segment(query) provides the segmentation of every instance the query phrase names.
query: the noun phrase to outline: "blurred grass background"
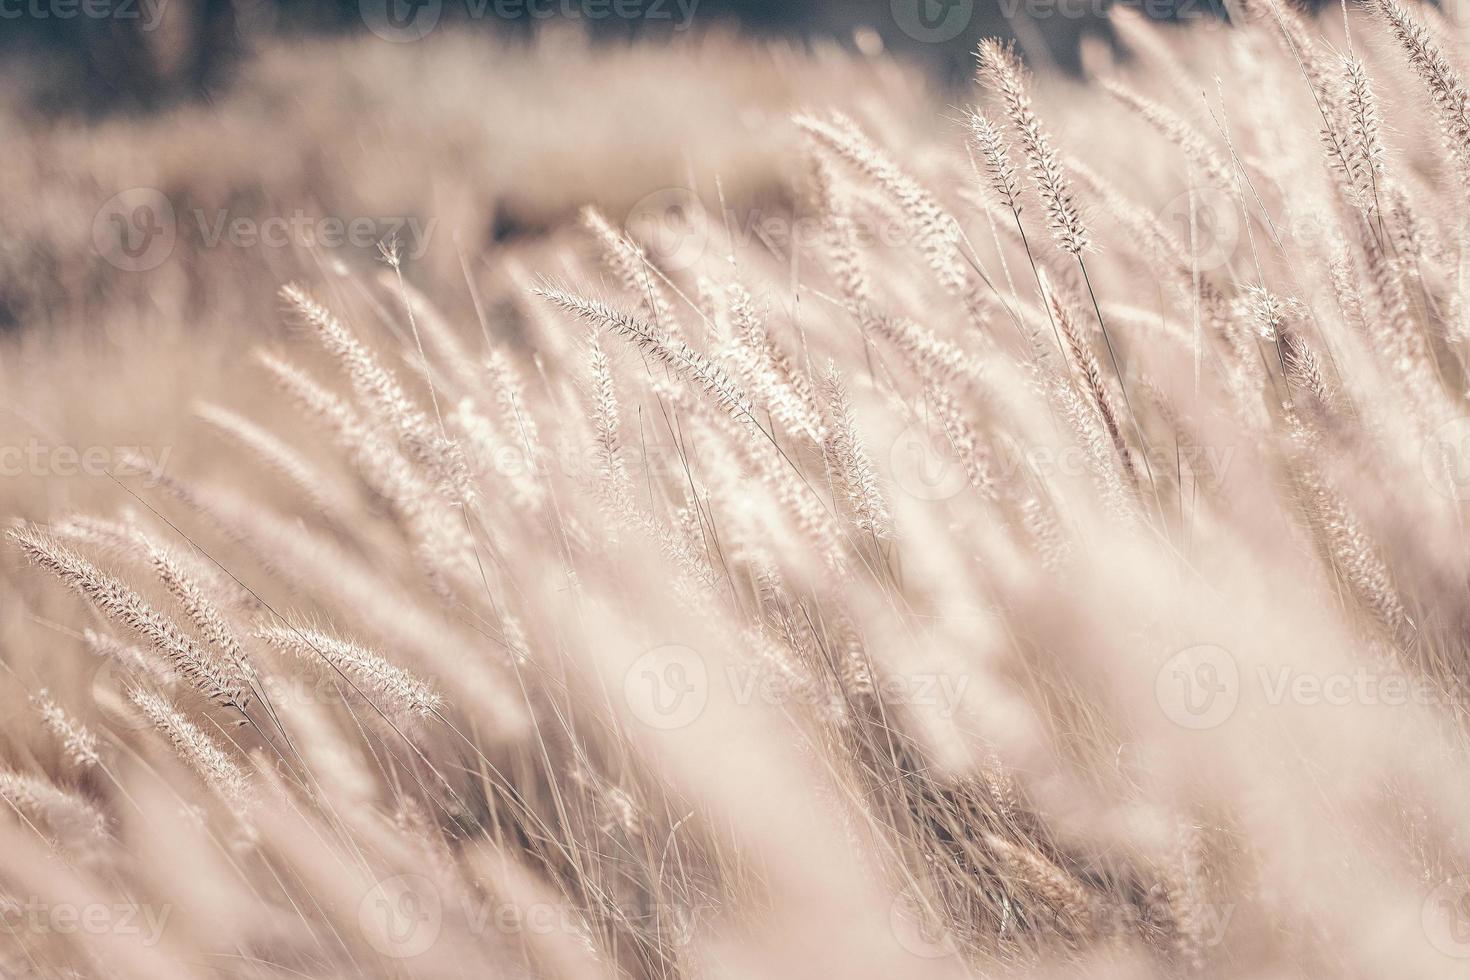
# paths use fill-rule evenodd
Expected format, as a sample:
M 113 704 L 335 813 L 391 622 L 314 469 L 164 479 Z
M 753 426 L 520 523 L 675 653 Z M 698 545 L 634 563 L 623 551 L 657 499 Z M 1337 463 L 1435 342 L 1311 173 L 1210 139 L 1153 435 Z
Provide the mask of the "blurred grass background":
M 281 37 L 362 34 L 384 3 L 394 3 L 404 17 L 415 16 L 419 6 L 432 10 L 437 30 L 469 30 L 504 36 L 528 33 L 557 21 L 577 21 L 591 33 L 610 38 L 665 37 L 669 34 L 734 29 L 745 35 L 883 48 L 900 57 L 921 64 L 948 83 L 965 77 L 975 43 L 984 36 L 1015 36 L 1032 62 L 1075 66 L 1080 37 L 1104 31 L 1102 12 L 1118 0 L 633 0 L 640 11 L 656 11 L 654 16 L 597 16 L 599 3 L 610 7 L 613 0 L 88 0 L 13 0 L 1 6 L 0 48 L 10 62 L 23 61 L 31 107 L 39 111 L 105 111 L 160 107 L 176 100 L 218 93 L 260 45 Z M 1224 0 L 1124 0 L 1156 18 L 1214 16 Z

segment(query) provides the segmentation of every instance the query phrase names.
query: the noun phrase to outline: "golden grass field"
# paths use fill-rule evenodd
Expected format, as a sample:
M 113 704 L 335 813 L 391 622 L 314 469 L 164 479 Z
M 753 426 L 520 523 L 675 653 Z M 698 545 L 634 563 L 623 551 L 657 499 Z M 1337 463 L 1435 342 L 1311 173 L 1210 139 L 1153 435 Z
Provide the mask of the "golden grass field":
M 1249 0 L 1223 21 L 1163 26 L 1119 10 L 1114 45 L 1086 43 L 1081 78 L 1031 71 L 1008 44 L 983 42 L 972 87 L 948 93 L 876 47 L 804 49 L 706 33 L 668 44 L 597 44 L 559 30 L 522 44 L 444 32 L 410 46 L 364 38 L 271 43 L 211 102 L 91 121 L 38 116 L 15 94 L 6 104 L 0 230 L 3 548 L 0 977 L 951 978 L 1439 978 L 1470 975 L 1467 572 L 1470 109 L 1464 23 L 1434 7 L 1384 0 L 1307 15 L 1277 0 Z

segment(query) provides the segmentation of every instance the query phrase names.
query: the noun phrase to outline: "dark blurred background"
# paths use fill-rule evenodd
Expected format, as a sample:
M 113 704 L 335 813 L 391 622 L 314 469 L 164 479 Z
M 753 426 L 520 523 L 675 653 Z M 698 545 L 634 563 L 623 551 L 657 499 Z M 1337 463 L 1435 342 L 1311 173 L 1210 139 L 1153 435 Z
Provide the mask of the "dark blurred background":
M 513 34 L 531 32 L 555 22 L 578 22 L 592 35 L 609 38 L 656 37 L 734 28 L 749 34 L 887 50 L 925 65 L 944 81 L 957 81 L 968 69 L 972 49 L 981 36 L 1015 36 L 1029 60 L 1075 67 L 1079 40 L 1086 33 L 1103 31 L 1105 9 L 1124 2 L 1157 19 L 1216 16 L 1224 0 L 0 0 L 0 57 L 24 59 L 34 111 L 104 113 L 156 108 L 184 100 L 205 98 L 226 84 L 256 42 L 268 37 L 355 32 L 378 35 L 386 43 L 403 43 L 436 31 L 467 29 Z

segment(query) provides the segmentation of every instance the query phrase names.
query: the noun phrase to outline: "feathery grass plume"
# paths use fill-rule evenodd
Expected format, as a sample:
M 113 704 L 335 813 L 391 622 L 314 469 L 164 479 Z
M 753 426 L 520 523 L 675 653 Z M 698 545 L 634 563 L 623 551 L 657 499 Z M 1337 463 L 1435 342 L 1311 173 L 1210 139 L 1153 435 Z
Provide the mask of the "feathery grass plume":
M 1036 263 L 1022 219 L 1022 203 L 1019 182 L 1004 135 L 989 117 L 982 112 L 976 111 L 971 114 L 971 142 L 982 158 L 994 194 L 1010 213 L 1038 289 L 1042 289 L 1042 275 Z M 1047 316 L 1059 351 L 1065 356 L 1065 346 L 1049 306 L 1047 306 Z
M 544 455 L 536 421 L 528 410 L 524 387 L 519 371 L 503 349 L 495 348 L 489 353 L 484 365 L 499 418 L 500 428 L 525 456 L 526 470 L 530 474 L 529 481 L 535 488 L 535 496 L 538 501 L 545 496 L 535 475 Z
M 1022 522 L 1032 539 L 1043 568 L 1050 573 L 1060 571 L 1066 564 L 1070 556 L 1071 544 L 1054 511 L 1043 501 L 1035 497 L 1029 497 L 1021 502 Z
M 78 793 L 60 788 L 45 778 L 0 769 L 0 800 L 19 815 L 21 819 L 37 827 L 42 832 L 49 831 L 65 846 L 76 846 L 108 837 L 106 816 L 98 807 Z
M 326 388 L 305 371 L 265 351 L 257 351 L 257 360 L 307 417 L 322 426 L 340 450 L 350 458 L 357 473 L 370 492 L 391 503 L 402 513 L 418 510 L 430 487 L 396 449 L 383 440 L 365 421 L 353 406 Z
M 1403 267 L 1366 228 L 1360 240 L 1368 287 L 1371 291 L 1375 315 L 1367 319 L 1371 339 L 1379 356 L 1404 383 L 1404 394 L 1429 417 L 1436 417 L 1441 392 L 1429 346 L 1413 313 L 1404 280 Z
M 588 205 L 581 212 L 582 223 L 599 242 L 608 265 L 631 294 L 637 297 L 641 314 L 664 331 L 674 335 L 678 334 L 678 325 L 663 289 L 651 272 L 650 262 L 644 249 L 625 235 L 615 230 L 600 210 Z
M 67 713 L 52 697 L 46 688 L 42 688 L 30 696 L 30 702 L 40 716 L 44 725 L 60 743 L 69 763 L 79 769 L 93 768 L 101 762 L 96 737 L 80 722 Z
M 1113 516 L 1129 522 L 1136 520 L 1136 487 L 1126 482 L 1123 469 L 1119 466 L 1116 446 L 1092 401 L 1084 398 L 1078 385 L 1067 379 L 1056 378 L 1047 393 L 1058 406 L 1062 417 L 1069 425 L 1080 447 L 1086 452 L 1090 463 L 1089 472 L 1101 498 Z
M 1403 49 L 1410 65 L 1422 80 L 1429 93 L 1444 143 L 1454 163 L 1457 177 L 1463 185 L 1470 188 L 1470 97 L 1458 72 L 1443 52 L 1440 45 L 1429 29 L 1415 20 L 1397 0 L 1373 0 L 1373 5 L 1387 22 L 1394 37 Z
M 567 313 L 619 335 L 650 356 L 673 369 L 679 376 L 702 389 L 733 417 L 755 425 L 752 403 L 725 371 L 707 357 L 680 340 L 669 336 L 652 324 L 596 300 L 580 296 L 550 285 L 535 289 L 534 293 Z
M 130 520 L 112 520 L 87 514 L 73 514 L 51 523 L 47 529 L 57 539 L 96 550 L 111 561 L 131 561 L 139 557 L 137 549 L 139 530 Z
M 984 842 L 1011 875 L 1037 894 L 1058 917 L 1055 924 L 1084 938 L 1089 938 L 1090 931 L 1095 928 L 1094 901 L 1083 884 L 1033 847 L 1018 845 L 993 833 L 985 833 L 983 837 Z
M 993 192 L 1002 205 L 1019 217 L 1022 207 L 1019 177 L 1012 161 L 1003 133 L 984 112 L 976 111 L 971 113 L 971 139 L 985 164 L 985 169 Z
M 140 595 L 71 550 L 54 542 L 35 527 L 21 527 L 10 530 L 10 537 L 18 543 L 30 561 L 52 572 L 77 594 L 91 602 L 108 617 L 134 631 L 160 653 L 207 698 L 220 706 L 244 712 L 249 703 L 250 681 L 241 673 L 237 664 L 217 658 L 201 647 L 168 618 L 151 607 Z
M 282 626 L 264 626 L 256 630 L 255 636 L 267 644 L 311 662 L 325 662 L 365 688 L 381 700 L 378 706 L 392 714 L 422 718 L 431 716 L 444 707 L 444 701 L 430 685 L 375 653 L 349 640 L 337 638 L 316 630 Z
M 1073 156 L 1067 160 L 1069 170 L 1089 191 L 1098 197 L 1108 214 L 1115 219 L 1134 247 L 1141 251 L 1141 260 L 1163 275 L 1163 281 L 1182 296 L 1181 306 L 1191 303 L 1197 298 L 1196 279 L 1196 263 L 1186 248 L 1186 244 L 1161 221 L 1160 216 L 1123 194 L 1115 184 Z
M 82 635 L 84 644 L 91 655 L 103 660 L 114 661 L 137 676 L 150 678 L 153 683 L 162 688 L 171 689 L 179 680 L 178 675 L 170 668 L 161 663 L 147 651 L 123 642 L 115 637 L 90 629 L 84 629 Z
M 858 241 L 858 229 L 852 213 L 848 195 L 839 187 L 831 166 L 815 151 L 811 157 L 813 195 L 817 212 L 823 223 L 823 241 L 833 277 L 844 300 L 862 325 L 872 317 L 875 300 L 872 278 L 861 258 Z
M 212 738 L 186 717 L 165 697 L 142 688 L 136 688 L 129 691 L 130 698 L 151 722 L 168 740 L 182 760 L 233 809 L 239 811 L 248 809 L 250 802 L 250 780 L 245 771 Z
M 1247 286 L 1240 300 L 1245 315 L 1255 322 L 1258 334 L 1276 348 L 1282 371 L 1290 387 L 1307 391 L 1322 409 L 1330 408 L 1332 400 L 1329 387 L 1320 362 L 1315 353 L 1299 335 L 1293 324 L 1305 315 L 1305 309 L 1294 300 L 1280 298 L 1261 286 Z
M 257 358 L 309 417 L 320 422 L 345 454 L 349 455 L 361 480 L 370 492 L 386 502 L 405 536 L 409 539 L 425 575 L 440 592 L 451 588 L 449 581 L 474 578 L 475 544 L 454 509 L 458 501 L 445 500 L 406 458 L 362 420 L 354 408 L 320 385 L 316 380 L 283 360 L 262 352 Z M 457 458 L 469 469 L 461 451 L 456 447 Z M 270 568 L 268 555 L 263 560 Z
M 591 420 L 594 432 L 595 454 L 607 489 L 612 497 L 618 497 L 631 492 L 631 479 L 623 456 L 622 421 L 616 383 L 608 356 L 602 347 L 598 329 L 594 327 L 588 330 L 585 340 L 588 375 L 587 386 Z
M 142 467 L 142 459 L 132 457 L 158 489 L 202 519 L 212 531 L 230 543 L 247 551 L 260 566 L 275 575 L 282 571 L 271 554 L 257 546 L 248 533 L 246 515 L 255 505 L 233 491 L 220 486 L 205 486 L 167 474 L 157 467 Z M 181 554 L 178 559 L 199 578 L 211 582 L 213 594 L 228 598 L 232 607 L 253 612 L 260 609 L 259 600 L 215 563 L 187 554 Z
M 1066 342 L 1069 355 L 1082 377 L 1083 384 L 1114 446 L 1118 460 L 1130 483 L 1136 484 L 1137 476 L 1130 451 L 1120 425 L 1118 409 L 1095 354 L 1086 339 L 1081 335 L 1071 308 L 1054 288 L 1047 288 L 1047 298 L 1054 318 Z
M 1177 857 L 1166 862 L 1161 875 L 1174 951 L 1185 968 L 1193 974 L 1200 974 L 1205 968 L 1205 954 L 1208 941 L 1206 916 L 1208 893 L 1203 874 L 1204 859 L 1199 830 L 1181 819 L 1176 821 Z
M 796 117 L 795 124 L 817 143 L 875 182 L 894 200 L 909 225 L 917 247 L 945 289 L 953 295 L 970 300 L 973 288 L 960 244 L 961 236 L 958 223 L 927 190 L 922 187 L 871 141 L 851 119 L 834 113 L 829 122 L 805 115 Z
M 1371 615 L 1391 637 L 1399 638 L 1410 625 L 1410 620 L 1389 568 L 1379 548 L 1341 494 L 1307 457 L 1299 463 L 1296 476 L 1302 495 L 1301 504 L 1331 570 L 1340 578 L 1363 609 Z
M 1171 110 L 1112 78 L 1102 78 L 1099 82 L 1105 90 L 1122 104 L 1135 112 L 1161 134 L 1180 149 L 1194 170 L 1201 173 L 1220 190 L 1232 195 L 1239 193 L 1233 172 L 1210 144 L 1207 138 L 1187 121 Z
M 459 447 L 447 440 L 430 419 L 412 401 L 395 378 L 334 314 L 299 286 L 290 283 L 280 293 L 304 323 L 310 327 L 324 349 L 337 359 L 357 395 L 376 419 L 393 433 L 409 461 L 424 468 L 453 503 L 473 500 L 475 495 Z
M 842 377 L 835 363 L 829 362 L 822 379 L 822 391 L 825 404 L 825 428 L 827 435 L 823 443 L 823 451 L 834 486 L 843 501 L 855 527 L 880 539 L 891 536 L 893 531 L 889 509 L 874 466 L 858 431 L 857 418 Z
M 503 425 L 483 412 L 473 398 L 464 397 L 446 417 L 446 424 L 459 435 L 472 469 L 484 480 L 505 481 L 510 485 L 512 498 L 517 505 L 538 513 L 546 501 L 546 492 L 540 471 L 540 461 L 535 454 L 527 451 L 528 440 L 518 433 L 518 427 L 514 417 L 506 419 L 503 410 L 497 413 L 502 421 L 507 421 L 514 434 L 508 434 Z
M 1027 89 L 1027 75 L 1011 45 L 992 38 L 981 42 L 978 53 L 978 78 L 999 95 L 1006 116 L 1015 130 L 1030 176 L 1045 209 L 1053 236 L 1059 247 L 1071 254 L 1079 256 L 1090 247 L 1090 238 L 1072 193 L 1059 157 L 1033 108 Z
M 104 556 L 108 561 L 151 568 L 150 544 L 146 534 L 129 514 L 121 520 L 113 520 L 77 513 L 47 525 L 48 533 L 64 543 L 83 546 Z M 259 600 L 217 565 L 191 551 L 170 551 L 170 557 L 179 568 L 198 583 L 205 593 L 239 614 L 251 614 L 261 609 Z M 172 495 L 193 507 L 195 500 L 181 488 Z
M 1330 385 L 1317 355 L 1305 341 L 1294 333 L 1288 330 L 1280 334 L 1281 352 L 1287 379 L 1292 385 L 1310 393 L 1322 410 L 1330 410 L 1334 401 Z
M 301 410 L 335 437 L 343 448 L 351 450 L 360 446 L 368 440 L 370 430 L 353 407 L 299 367 L 265 350 L 256 350 L 254 356 L 258 364 L 268 372 L 276 383 Z
M 1377 100 L 1366 67 L 1360 58 L 1345 54 L 1342 58 L 1343 81 L 1346 94 L 1343 105 L 1343 111 L 1348 121 L 1347 132 L 1348 167 L 1346 176 L 1365 207 L 1379 208 L 1378 199 L 1379 184 L 1385 171 L 1386 149 L 1382 141 L 1380 113 Z
M 247 683 L 253 683 L 255 675 L 232 629 L 205 591 L 181 567 L 168 551 L 152 543 L 146 543 L 150 561 L 163 584 L 185 610 L 199 635 L 214 647 Z
M 76 514 L 51 523 L 47 527 L 48 532 L 60 541 L 94 550 L 112 562 L 151 567 L 150 542 L 144 530 L 128 514 L 121 520 L 112 520 L 84 514 Z M 205 593 L 240 614 L 255 613 L 261 608 L 259 600 L 217 565 L 191 551 L 169 551 L 170 557 L 180 570 L 196 581 Z M 192 507 L 197 501 L 182 488 L 169 485 L 173 496 Z M 198 506 L 193 508 L 204 512 L 205 508 Z
M 822 422 L 810 382 L 804 371 L 797 367 L 769 334 L 751 296 L 741 284 L 732 282 L 726 292 L 731 323 L 750 388 L 760 393 L 768 410 L 789 428 L 804 434 L 819 445 L 823 437 Z
M 335 520 L 341 512 L 341 504 L 322 491 L 327 482 L 323 475 L 294 449 L 274 434 L 236 413 L 222 407 L 206 403 L 195 405 L 195 415 L 223 436 L 262 462 L 284 482 L 288 491 L 297 499 L 305 501 L 313 512 Z
M 380 288 L 394 297 L 412 322 L 434 357 L 435 367 L 442 366 L 459 394 L 474 390 L 478 381 L 473 366 L 474 359 L 468 345 L 431 300 L 399 274 L 399 267 L 380 270 L 378 281 Z M 428 365 L 423 365 L 423 374 L 428 377 Z
M 976 431 L 948 387 L 927 379 L 923 390 L 924 404 L 938 421 L 970 485 L 982 500 L 992 501 L 999 499 L 1002 489 L 991 449 Z
M 967 381 L 980 382 L 988 381 L 989 374 L 984 363 L 955 344 L 936 335 L 930 330 L 908 319 L 883 316 L 873 321 L 871 326 L 876 334 L 894 346 L 916 372 L 943 382 Z

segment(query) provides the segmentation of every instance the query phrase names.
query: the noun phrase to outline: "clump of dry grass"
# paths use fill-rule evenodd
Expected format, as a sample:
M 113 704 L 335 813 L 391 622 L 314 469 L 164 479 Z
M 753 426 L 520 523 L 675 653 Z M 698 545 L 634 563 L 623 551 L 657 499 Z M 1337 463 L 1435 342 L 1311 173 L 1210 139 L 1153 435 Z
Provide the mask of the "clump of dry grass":
M 1315 24 L 1268 0 L 1241 6 L 1236 21 L 1169 33 L 1121 14 L 1135 61 L 1093 60 L 1099 91 L 1028 73 L 1010 47 L 984 43 L 972 108 L 933 146 L 891 139 L 884 108 L 800 114 L 771 167 L 792 179 L 753 235 L 730 215 L 690 214 L 675 248 L 592 207 L 546 238 L 533 270 L 513 257 L 465 274 L 473 316 L 434 304 L 391 248 L 384 276 L 337 269 L 280 293 L 292 331 L 248 357 L 248 398 L 210 391 L 169 464 L 136 467 L 87 501 L 60 499 L 14 529 L 5 664 L 31 709 L 7 727 L 0 785 L 0 908 L 170 909 L 156 936 L 101 923 L 101 938 L 23 924 L 0 937 L 6 976 L 557 976 L 1449 976 L 1470 949 L 1459 937 L 1470 859 L 1458 819 L 1470 804 L 1464 692 L 1470 657 L 1463 460 L 1467 412 L 1461 50 L 1429 11 L 1384 1 Z

